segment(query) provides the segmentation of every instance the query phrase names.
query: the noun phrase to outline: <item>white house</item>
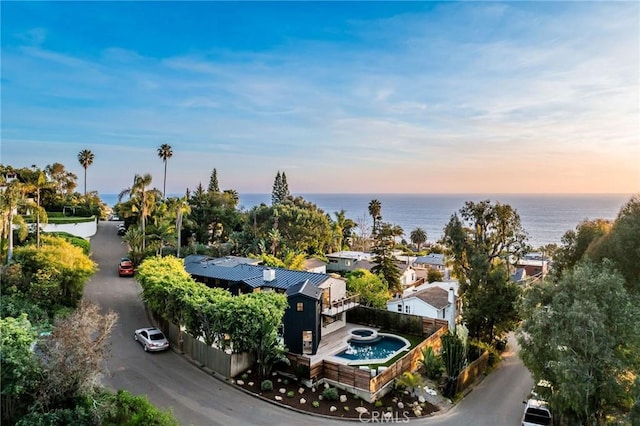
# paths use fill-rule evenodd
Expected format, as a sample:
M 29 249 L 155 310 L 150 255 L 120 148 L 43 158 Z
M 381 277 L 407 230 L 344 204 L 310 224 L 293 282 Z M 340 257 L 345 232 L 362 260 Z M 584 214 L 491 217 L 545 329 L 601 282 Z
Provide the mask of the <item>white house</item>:
M 458 281 L 428 283 L 405 290 L 402 294 L 398 294 L 391 300 L 387 302 L 387 310 L 397 312 L 422 316 L 430 318 L 443 319 L 447 320 L 452 330 L 455 325 L 455 319 L 458 313 L 456 296 L 458 287 Z

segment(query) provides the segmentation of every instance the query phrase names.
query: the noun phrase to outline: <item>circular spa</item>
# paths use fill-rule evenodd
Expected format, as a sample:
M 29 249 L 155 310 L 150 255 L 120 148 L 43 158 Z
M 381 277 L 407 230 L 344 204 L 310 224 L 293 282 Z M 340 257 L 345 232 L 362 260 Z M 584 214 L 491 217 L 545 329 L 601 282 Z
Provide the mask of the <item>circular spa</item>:
M 345 361 L 350 365 L 359 365 L 380 363 L 384 363 L 394 357 L 401 352 L 409 349 L 410 343 L 404 338 L 396 335 L 380 333 L 372 329 L 362 328 L 352 330 L 346 343 L 347 347 L 333 356 L 337 357 Z
M 379 340 L 380 336 L 379 338 L 377 331 L 373 329 L 359 328 L 350 331 L 350 335 L 349 340 L 350 342 L 361 343 L 371 342 Z

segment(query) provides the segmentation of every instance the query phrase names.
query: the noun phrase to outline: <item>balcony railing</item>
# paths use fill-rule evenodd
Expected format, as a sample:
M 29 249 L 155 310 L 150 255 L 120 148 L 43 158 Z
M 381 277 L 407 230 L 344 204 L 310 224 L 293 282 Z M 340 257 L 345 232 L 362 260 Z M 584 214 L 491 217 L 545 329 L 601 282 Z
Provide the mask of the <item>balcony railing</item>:
M 334 316 L 340 313 L 354 308 L 359 306 L 359 294 L 353 294 L 343 298 L 333 301 L 329 304 L 323 305 L 323 309 L 322 314 L 329 316 Z

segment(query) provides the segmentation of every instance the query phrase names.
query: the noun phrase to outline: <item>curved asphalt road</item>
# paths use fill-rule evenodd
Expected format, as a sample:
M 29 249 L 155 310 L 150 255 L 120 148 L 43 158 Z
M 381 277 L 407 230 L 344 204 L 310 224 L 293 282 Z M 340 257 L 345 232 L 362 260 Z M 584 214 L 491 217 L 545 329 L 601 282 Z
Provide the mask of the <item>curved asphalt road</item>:
M 170 351 L 159 353 L 145 353 L 139 344 L 133 340 L 133 330 L 149 325 L 140 298 L 140 288 L 134 279 L 118 277 L 117 264 L 120 258 L 126 254 L 126 247 L 116 233 L 118 222 L 100 222 L 97 233 L 92 239 L 93 258 L 99 265 L 100 269 L 85 287 L 84 298 L 100 305 L 104 311 L 113 310 L 119 314 L 119 320 L 112 333 L 111 355 L 107 362 L 104 384 L 111 389 L 125 389 L 135 394 L 146 394 L 152 403 L 163 409 L 171 408 L 181 425 L 294 425 L 349 424 L 355 423 L 323 418 L 297 413 L 252 397 L 216 378 L 209 375 L 193 365 L 182 356 Z M 522 401 L 532 384 L 531 377 L 516 355 L 512 354 L 503 361 L 503 365 L 484 380 L 462 401 L 447 413 L 434 417 L 421 419 L 411 424 L 513 426 L 519 424 L 523 408 Z

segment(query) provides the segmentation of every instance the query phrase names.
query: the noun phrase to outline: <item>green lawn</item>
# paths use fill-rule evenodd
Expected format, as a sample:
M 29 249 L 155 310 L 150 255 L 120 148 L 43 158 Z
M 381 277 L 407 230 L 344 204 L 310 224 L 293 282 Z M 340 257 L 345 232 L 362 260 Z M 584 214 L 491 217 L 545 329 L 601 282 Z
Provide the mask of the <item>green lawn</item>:
M 52 224 L 59 224 L 80 223 L 91 222 L 96 220 L 96 216 L 86 217 L 65 216 L 61 217 L 57 217 L 48 217 L 47 223 Z M 36 223 L 35 218 L 26 215 L 25 220 L 30 223 Z

